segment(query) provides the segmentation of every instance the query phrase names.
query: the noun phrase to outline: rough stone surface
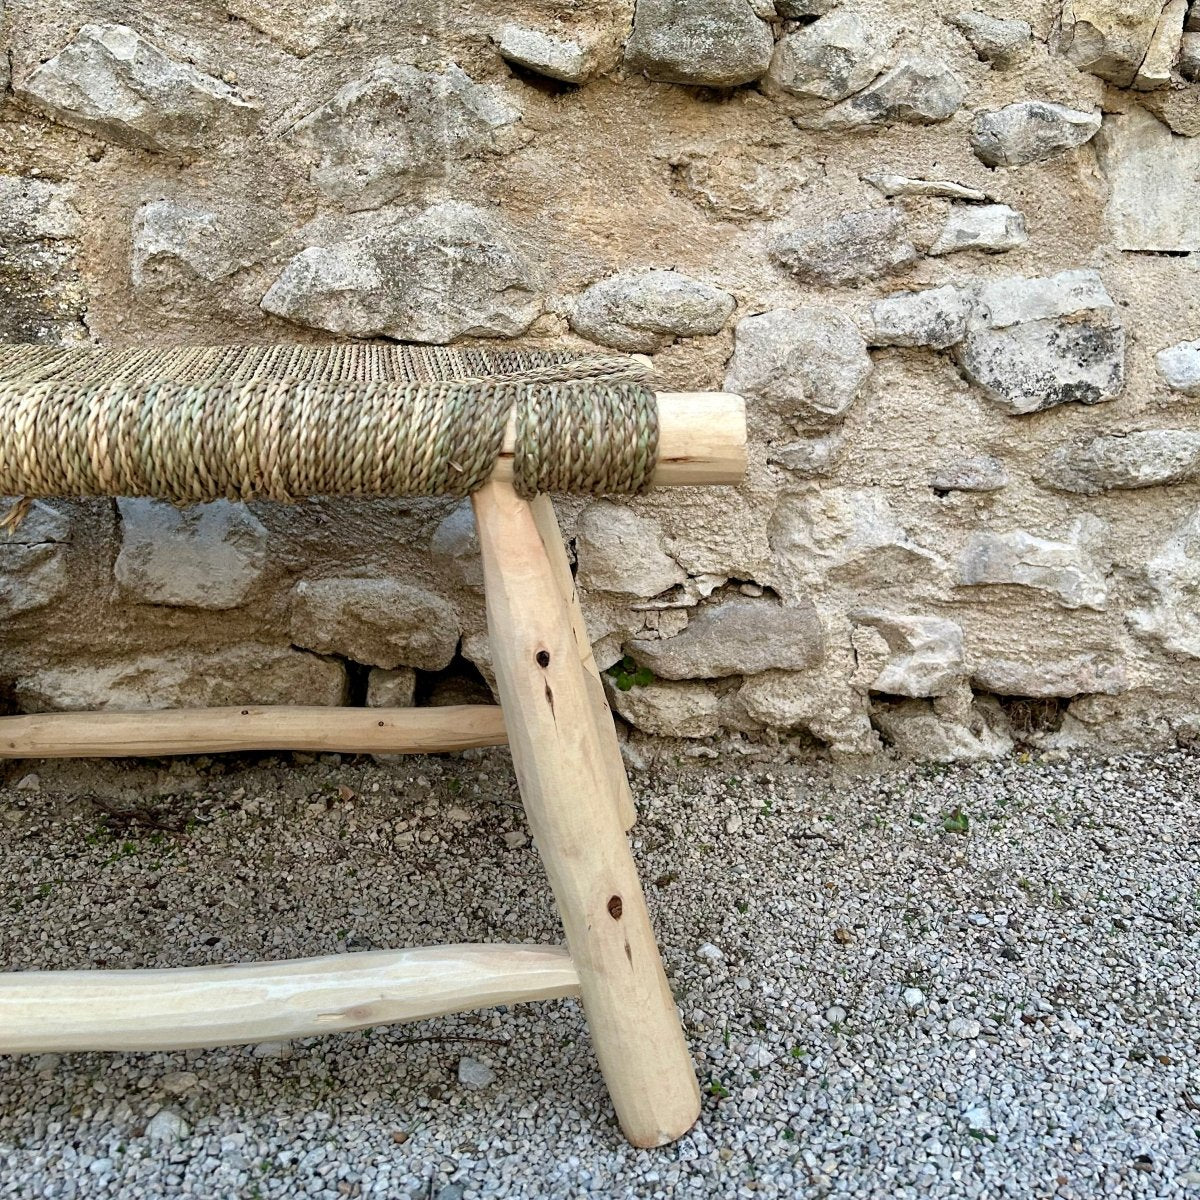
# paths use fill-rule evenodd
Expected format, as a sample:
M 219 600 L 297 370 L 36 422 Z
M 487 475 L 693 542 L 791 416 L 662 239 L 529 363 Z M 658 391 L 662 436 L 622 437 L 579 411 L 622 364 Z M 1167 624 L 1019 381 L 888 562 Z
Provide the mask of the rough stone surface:
M 800 191 L 821 173 L 820 165 L 793 157 L 783 139 L 763 145 L 721 145 L 711 150 L 689 149 L 673 155 L 669 161 L 674 192 L 698 206 L 706 215 L 732 221 L 758 220 L 778 216 L 788 209 Z
M 292 132 L 297 143 L 313 153 L 312 183 L 351 210 L 375 209 L 391 201 L 417 195 L 414 189 L 442 177 L 447 161 L 513 150 L 523 142 L 520 110 L 499 87 L 478 84 L 460 68 L 452 65 L 442 72 L 425 71 L 386 59 L 368 76 L 345 84 L 335 95 L 300 121 Z
M 1001 460 L 991 455 L 977 455 L 953 460 L 940 465 L 930 477 L 930 487 L 940 491 L 991 492 L 1000 490 L 1009 485 L 1010 477 Z
M 799 584 L 810 585 L 820 580 L 863 586 L 907 583 L 939 572 L 942 565 L 938 556 L 915 541 L 901 523 L 882 488 L 831 488 L 784 497 L 778 504 L 768 528 L 769 543 L 783 566 Z
M 789 96 L 833 102 L 840 101 L 868 85 L 883 70 L 892 38 L 878 23 L 845 9 L 837 9 L 813 22 L 789 31 L 777 42 L 766 81 L 768 87 Z
M 510 23 L 502 27 L 496 39 L 498 53 L 506 60 L 552 79 L 575 84 L 585 84 L 600 68 L 599 56 L 595 48 L 582 39 L 559 37 L 542 29 Z
M 1125 88 L 1132 83 L 1149 47 L 1163 9 L 1162 0 L 1067 0 L 1061 15 L 1058 47 L 1077 67 Z
M 646 535 L 608 557 L 604 582 L 580 583 L 598 663 L 609 668 L 633 642 L 671 643 L 700 610 L 735 600 L 817 608 L 826 653 L 817 665 L 678 682 L 705 692 L 702 755 L 837 757 L 881 752 L 879 713 L 894 694 L 871 690 L 891 656 L 883 634 L 850 618 L 862 608 L 960 625 L 965 674 L 923 714 L 967 745 L 987 687 L 1001 688 L 1020 750 L 1162 745 L 1200 729 L 1200 663 L 1133 629 L 1132 615 L 1161 608 L 1145 574 L 1196 502 L 1190 443 L 1199 428 L 1188 347 L 1197 340 L 1194 147 L 1200 146 L 1200 91 L 1188 79 L 1188 30 L 1168 85 L 1129 90 L 1078 70 L 1055 46 L 1062 3 L 920 5 L 791 0 L 701 4 L 519 0 L 503 9 L 451 1 L 384 8 L 372 0 L 234 0 L 124 12 L 9 0 L 0 27 L 0 72 L 15 88 L 0 95 L 0 343 L 136 347 L 409 338 L 501 349 L 589 350 L 599 345 L 570 327 L 573 306 L 594 283 L 658 270 L 714 288 L 734 311 L 700 335 L 618 320 L 619 336 L 648 346 L 659 391 L 736 390 L 748 398 L 748 471 L 741 487 L 665 489 L 616 501 Z M 486 693 L 468 664 L 494 680 L 470 505 L 448 499 L 310 500 L 251 508 L 266 533 L 264 571 L 241 604 L 219 609 L 139 601 L 115 578 L 123 525 L 115 501 L 51 502 L 70 533 L 41 542 L 33 510 L 0 565 L 0 712 L 21 708 L 16 683 L 44 672 L 192 656 L 199 671 L 236 646 L 287 648 L 296 581 L 375 580 L 435 595 L 448 668 L 418 668 L 417 704 Z M 97 99 L 130 108 L 135 127 L 190 147 L 152 154 L 119 127 L 100 137 L 43 116 L 21 93 L 90 22 L 121 21 L 158 52 L 170 96 L 143 74 L 140 99 L 123 84 Z M 973 536 L 1014 531 L 1069 544 L 1105 584 L 1105 608 L 1065 608 L 1052 592 L 1012 584 L 956 587 L 958 557 Z M 1027 240 L 1001 261 L 983 251 L 928 255 L 945 225 L 980 219 L 990 205 L 1024 212 Z M 1014 146 L 1040 155 L 1104 126 L 1096 141 L 1023 166 L 990 168 L 971 151 L 972 124 L 1025 113 Z M 694 86 L 658 82 L 620 60 L 637 11 L 639 25 L 676 51 Z M 857 25 L 866 45 L 889 45 L 875 76 L 839 100 L 834 31 Z M 513 44 L 507 25 L 595 55 L 596 72 L 581 82 L 538 74 L 568 63 Z M 591 497 L 555 498 L 565 541 L 587 579 Z M 765 77 L 778 43 L 821 49 L 795 95 Z M 374 667 L 321 650 L 345 703 L 364 703 Z M 1077 659 L 1121 663 L 1125 689 L 1050 696 L 1092 686 Z M 631 715 L 630 762 L 641 769 L 660 752 Z M 789 272 L 771 246 L 797 229 L 804 232 Z M 1133 76 L 1161 84 L 1163 56 L 1146 53 Z M 1152 17 L 1165 36 L 1179 10 L 1162 2 Z M 1103 519 L 1103 534 L 1067 533 L 1081 517 Z M 292 703 L 314 691 L 297 669 Z M 755 79 L 729 86 L 731 62 Z M 143 73 L 147 59 L 103 69 Z
M 18 175 L 0 174 L 0 340 L 17 343 L 82 344 L 85 340 L 86 290 L 78 274 L 78 237 L 83 228 L 73 186 Z
M 975 314 L 969 323 L 967 335 L 954 353 L 966 378 L 981 386 L 990 401 L 1010 415 L 1026 414 L 1070 402 L 1092 405 L 1117 397 L 1125 384 L 1125 334 L 1112 302 L 1094 271 L 1070 271 L 1042 280 L 1001 279 L 978 288 Z
M 1127 689 L 1127 674 L 1123 663 L 1111 655 L 1098 652 L 1088 652 L 1063 659 L 1040 657 L 1035 659 L 987 658 L 976 663 L 971 670 L 973 686 L 985 692 L 1003 696 L 1016 696 L 1037 699 L 1066 698 L 1087 694 L 1119 695 Z
M 760 20 L 747 0 L 637 0 L 632 33 L 625 50 L 625 65 L 629 70 L 646 74 L 650 79 L 662 82 L 724 88 L 752 82 L 767 72 L 775 44 L 769 25 Z
M 513 337 L 525 331 L 541 310 L 529 261 L 509 243 L 495 217 L 472 205 L 449 201 L 430 208 L 411 220 L 380 217 L 365 235 L 307 248 L 290 260 L 261 302 L 264 310 L 298 324 L 357 337 L 381 336 L 421 342 L 448 342 L 461 337 Z
M 239 214 L 240 219 L 236 224 L 198 205 L 167 200 L 158 200 L 142 206 L 134 216 L 130 270 L 132 282 L 137 289 L 153 292 L 177 289 L 185 293 L 193 282 L 214 283 L 225 279 L 251 264 L 259 255 L 258 230 L 249 214 Z
M 590 286 L 576 301 L 570 313 L 571 328 L 588 339 L 629 353 L 651 353 L 662 349 L 677 337 L 713 335 L 720 331 L 733 312 L 734 300 L 729 294 L 711 285 L 672 271 L 653 270 L 640 273 L 632 272 L 610 277 Z
M 709 686 L 700 682 L 668 682 L 656 680 L 645 686 L 635 686 L 626 691 L 619 690 L 608 675 L 604 679 L 611 707 L 620 717 L 644 732 L 659 736 L 690 738 L 702 738 L 716 734 L 720 727 L 719 699 Z
M 293 649 L 241 644 L 212 652 L 181 649 L 126 658 L 99 655 L 94 661 L 38 669 L 16 679 L 14 687 L 15 698 L 25 712 L 215 707 L 242 704 L 300 704 L 334 706 L 346 703 L 346 675 L 341 664 Z
M 952 199 L 980 202 L 988 201 L 989 195 L 986 191 L 950 180 L 918 178 L 885 172 L 873 172 L 862 175 L 863 179 L 889 198 L 898 197 L 946 197 Z
M 1147 91 L 1164 88 L 1170 85 L 1172 78 L 1172 71 L 1179 55 L 1185 21 L 1189 6 L 1189 0 L 1168 0 L 1164 8 L 1144 57 L 1136 73 L 1133 83 L 1134 88 Z
M 832 690 L 821 685 L 812 672 L 768 671 L 745 679 L 734 697 L 737 708 L 749 719 L 769 729 L 785 731 L 803 730 L 824 744 L 832 756 L 856 756 L 878 752 L 880 743 L 860 702 L 848 688 Z
M 1200 477 L 1200 432 L 1176 429 L 1165 429 L 1104 436 L 1058 450 L 1048 457 L 1037 478 L 1048 486 L 1072 493 L 1095 494 L 1112 490 L 1131 490 L 1190 481 Z
M 472 588 L 482 588 L 484 581 L 478 534 L 470 499 L 462 501 L 451 510 L 436 527 L 430 545 L 431 554 L 440 567 L 450 569 L 458 581 Z
M 1105 216 L 1114 245 L 1123 250 L 1167 252 L 1188 252 L 1200 250 L 1200 140 L 1174 135 L 1169 128 L 1146 111 L 1136 107 L 1125 113 L 1108 117 L 1098 143 L 1099 160 L 1110 189 Z
M 957 287 L 948 286 L 917 292 L 904 292 L 884 297 L 870 305 L 867 318 L 867 340 L 871 346 L 925 347 L 941 350 L 956 344 L 964 337 L 973 305 L 971 296 Z
M 643 597 L 653 597 L 685 581 L 688 574 L 663 549 L 661 530 L 655 523 L 626 506 L 604 501 L 598 501 L 589 505 L 581 514 L 577 524 L 576 549 L 578 565 L 577 580 L 585 589 L 607 591 Z
M 964 11 L 950 17 L 950 21 L 960 30 L 971 44 L 979 58 L 1001 68 L 1010 66 L 1024 58 L 1032 47 L 1032 28 L 1028 21 L 1017 19 L 1002 19 L 977 11 Z
M 724 382 L 725 389 L 771 409 L 797 430 L 825 427 L 842 419 L 862 390 L 873 368 L 863 337 L 849 318 L 832 308 L 810 307 L 795 309 L 779 309 L 742 319 L 737 325 L 734 350 Z
M 268 572 L 269 536 L 260 521 L 242 505 L 222 501 L 182 508 L 153 499 L 119 499 L 121 531 L 120 549 L 114 568 L 114 577 L 126 595 L 141 603 L 220 610 L 233 608 L 246 603 Z
M 306 57 L 331 42 L 340 33 L 353 25 L 355 0 L 347 0 L 346 4 L 321 0 L 224 0 L 224 6 L 229 13 L 247 22 L 295 57 Z
M 627 649 L 640 666 L 648 667 L 655 676 L 671 680 L 720 678 L 775 669 L 800 670 L 813 666 L 824 654 L 824 638 L 821 620 L 811 603 L 787 606 L 765 599 L 736 599 L 705 603 L 695 610 L 683 632 L 662 640 L 630 640 Z
M 984 205 L 952 204 L 949 217 L 928 252 L 934 257 L 967 250 L 979 250 L 991 253 L 1005 252 L 1025 245 L 1028 240 L 1023 214 L 1007 205 L 1000 204 Z
M 1182 35 L 1177 69 L 1184 78 L 1193 82 L 1200 81 L 1200 32 L 1190 32 Z
M 850 213 L 829 222 L 792 229 L 777 236 L 770 246 L 772 259 L 800 283 L 834 287 L 860 282 L 899 271 L 916 261 L 917 253 L 907 233 L 901 213 L 896 207 L 881 207 Z
M 971 137 L 971 145 L 977 157 L 989 167 L 1016 167 L 1057 157 L 1082 145 L 1094 137 L 1101 127 L 1101 113 L 1075 110 L 1057 103 L 1042 101 L 1024 101 L 1008 105 L 998 110 L 980 112 L 976 117 Z
M 941 713 L 928 701 L 914 699 L 881 709 L 875 716 L 876 722 L 886 738 L 900 754 L 913 759 L 940 762 L 979 761 L 999 758 L 1009 753 L 1013 747 L 1012 739 L 1003 730 L 994 728 L 989 719 L 990 713 L 973 710 L 965 722 L 951 715 Z
M 36 501 L 22 523 L 15 528 L 0 527 L 0 617 L 5 619 L 51 606 L 63 596 L 69 586 L 65 549 L 71 534 L 71 522 L 67 513 L 47 502 Z M 0 519 L 9 512 L 16 499 L 0 497 Z
M 870 684 L 871 691 L 916 698 L 942 695 L 954 689 L 964 676 L 963 637 L 961 626 L 945 618 L 860 609 L 851 615 L 854 622 L 875 632 L 886 647 L 886 660 Z M 859 650 L 860 662 L 864 654 Z
M 22 101 L 55 120 L 115 143 L 151 151 L 196 152 L 248 134 L 260 120 L 260 105 L 243 97 L 236 89 L 186 63 L 175 61 L 131 28 L 115 24 L 85 24 L 70 43 L 34 71 L 16 91 Z
M 1193 397 L 1200 397 L 1200 339 L 1188 342 L 1183 342 L 1158 352 L 1155 357 L 1156 366 L 1160 375 L 1169 388 L 1186 396 Z
M 372 668 L 368 674 L 367 683 L 366 703 L 368 707 L 385 707 L 389 708 L 410 707 L 414 705 L 417 680 L 417 673 L 412 668 L 399 668 L 391 670 Z
M 299 582 L 294 590 L 290 624 L 292 643 L 303 648 L 390 670 L 402 665 L 428 671 L 440 670 L 450 664 L 458 644 L 459 627 L 456 612 L 443 598 L 422 588 L 388 579 L 332 578 Z
M 1087 608 L 1103 612 L 1107 605 L 1108 591 L 1105 579 L 1084 548 L 1075 543 L 1050 540 L 1021 530 L 1007 532 L 974 534 L 967 543 L 957 563 L 957 582 L 961 587 L 1010 585 L 1042 592 L 1052 597 L 1066 609 Z
M 1129 624 L 1134 631 L 1158 644 L 1169 654 L 1200 660 L 1200 510 L 1195 510 L 1172 534 L 1148 562 L 1145 569 L 1145 604 L 1129 613 Z
M 966 95 L 966 87 L 959 78 L 940 61 L 924 55 L 913 55 L 903 59 L 893 68 L 864 90 L 837 105 L 821 118 L 822 128 L 847 129 L 864 126 L 902 124 L 923 125 L 946 121 L 959 110 Z

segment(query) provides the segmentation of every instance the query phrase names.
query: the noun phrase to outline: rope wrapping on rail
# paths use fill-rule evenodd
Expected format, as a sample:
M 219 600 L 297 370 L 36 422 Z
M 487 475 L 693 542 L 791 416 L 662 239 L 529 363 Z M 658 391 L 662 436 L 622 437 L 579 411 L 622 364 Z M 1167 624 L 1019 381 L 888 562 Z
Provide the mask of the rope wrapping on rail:
M 501 453 L 509 417 L 515 417 L 514 486 L 526 498 L 539 492 L 638 493 L 650 486 L 658 443 L 657 406 L 642 363 L 619 356 L 393 346 L 187 348 L 169 351 L 67 351 L 28 346 L 0 346 L 0 496 L 149 496 L 184 504 L 219 499 L 288 501 L 307 496 L 391 496 L 466 495 L 488 480 Z

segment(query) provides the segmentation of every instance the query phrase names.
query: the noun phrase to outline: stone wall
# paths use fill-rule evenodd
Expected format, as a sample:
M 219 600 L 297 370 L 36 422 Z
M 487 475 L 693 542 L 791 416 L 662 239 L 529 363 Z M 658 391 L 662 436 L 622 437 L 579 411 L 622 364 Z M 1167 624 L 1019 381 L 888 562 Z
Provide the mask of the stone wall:
M 1200 0 L 993 0 L 985 13 L 940 0 L 524 0 L 513 5 L 384 0 L 124 0 L 7 0 L 0 52 L 0 341 L 120 345 L 393 338 L 433 342 L 514 339 L 537 346 L 604 346 L 652 354 L 663 388 L 737 390 L 747 396 L 753 445 L 748 481 L 736 491 L 668 490 L 637 502 L 563 503 L 595 642 L 618 710 L 636 732 L 870 754 L 885 744 L 935 759 L 1003 754 L 1015 744 L 1112 746 L 1193 737 L 1200 719 L 1200 273 Z M 353 504 L 312 501 L 291 507 L 215 505 L 181 512 L 154 502 L 41 503 L 0 545 L 0 702 L 9 710 L 226 702 L 433 703 L 484 694 L 489 661 L 470 508 L 442 502 Z

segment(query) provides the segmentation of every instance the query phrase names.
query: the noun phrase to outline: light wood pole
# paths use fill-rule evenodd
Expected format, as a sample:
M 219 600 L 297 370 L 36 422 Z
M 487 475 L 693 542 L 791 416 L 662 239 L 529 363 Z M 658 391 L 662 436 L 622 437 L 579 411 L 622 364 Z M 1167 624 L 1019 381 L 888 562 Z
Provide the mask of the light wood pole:
M 558 578 L 531 506 L 506 483 L 493 481 L 472 495 L 482 554 L 493 662 L 502 706 L 510 715 L 509 743 L 525 809 L 560 911 L 597 1056 L 624 1133 L 636 1146 L 653 1147 L 678 1139 L 694 1122 L 701 1106 L 698 1085 L 623 828 L 611 756 L 619 753 L 611 721 L 601 721 Z

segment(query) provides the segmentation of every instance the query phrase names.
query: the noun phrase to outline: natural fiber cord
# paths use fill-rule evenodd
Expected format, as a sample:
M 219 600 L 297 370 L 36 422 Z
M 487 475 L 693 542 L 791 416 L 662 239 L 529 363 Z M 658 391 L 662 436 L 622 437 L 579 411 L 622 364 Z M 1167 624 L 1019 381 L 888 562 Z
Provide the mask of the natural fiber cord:
M 519 492 L 635 493 L 647 489 L 654 470 L 658 438 L 657 409 L 642 362 L 617 356 L 389 345 L 321 347 L 239 347 L 117 351 L 61 350 L 32 346 L 0 346 L 0 496 L 150 496 L 179 503 L 250 499 L 291 500 L 307 496 L 367 496 L 464 495 L 482 485 L 494 470 L 510 415 L 515 414 L 514 484 Z

